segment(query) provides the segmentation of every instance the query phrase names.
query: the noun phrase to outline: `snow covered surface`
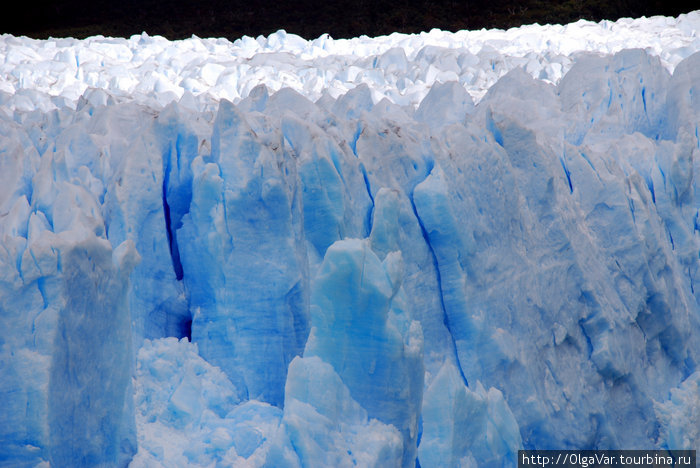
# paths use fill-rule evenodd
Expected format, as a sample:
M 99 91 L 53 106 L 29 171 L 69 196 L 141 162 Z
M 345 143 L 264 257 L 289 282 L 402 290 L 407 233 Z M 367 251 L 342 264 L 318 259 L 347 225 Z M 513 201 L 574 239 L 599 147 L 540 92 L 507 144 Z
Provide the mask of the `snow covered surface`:
M 521 67 L 534 77 L 556 84 L 581 54 L 588 52 L 611 54 L 623 49 L 640 48 L 659 58 L 665 69 L 672 71 L 679 62 L 700 48 L 697 11 L 677 18 L 654 17 L 593 23 L 583 20 L 567 25 L 530 25 L 506 30 L 460 31 L 456 33 L 434 30 L 416 35 L 394 34 L 377 38 L 334 39 L 326 35 L 310 41 L 283 31 L 264 37 L 244 37 L 237 40 L 193 38 L 177 42 L 144 34 L 127 39 L 94 37 L 82 41 L 68 38 L 41 40 L 0 36 L 0 91 L 25 97 L 7 105 L 24 110 L 35 108 L 47 109 L 64 105 L 64 100 L 51 101 L 19 90 L 31 90 L 67 99 L 73 106 L 88 88 L 104 89 L 121 98 L 162 105 L 180 98 L 187 92 L 235 102 L 246 97 L 255 86 L 263 82 L 272 92 L 288 86 L 314 102 L 326 92 L 335 99 L 362 82 L 369 86 L 375 101 L 385 97 L 400 105 L 419 104 L 435 82 L 459 81 L 477 101 L 501 77 L 514 68 Z
M 481 31 L 335 40 L 325 36 L 309 42 L 281 31 L 266 38 L 169 40 L 153 37 L 30 40 L 0 36 L 0 338 L 0 466 L 415 466 L 515 466 L 518 448 L 697 448 L 700 368 L 700 131 L 700 11 L 678 17 Z

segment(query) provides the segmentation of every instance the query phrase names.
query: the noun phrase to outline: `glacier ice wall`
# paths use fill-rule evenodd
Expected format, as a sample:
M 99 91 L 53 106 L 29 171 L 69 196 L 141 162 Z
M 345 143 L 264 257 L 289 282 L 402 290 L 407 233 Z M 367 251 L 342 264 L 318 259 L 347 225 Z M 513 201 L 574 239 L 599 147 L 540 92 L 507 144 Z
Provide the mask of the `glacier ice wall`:
M 698 362 L 700 350 L 700 187 L 695 176 L 700 170 L 700 54 L 692 32 L 676 63 L 652 48 L 572 55 L 561 80 L 536 75 L 518 61 L 475 103 L 466 81 L 436 78 L 437 68 L 460 62 L 460 73 L 481 74 L 480 59 L 428 45 L 415 55 L 398 46 L 374 51 L 376 60 L 343 73 L 403 72 L 426 65 L 433 82 L 423 85 L 419 102 L 397 99 L 366 83 L 333 93 L 258 86 L 233 103 L 208 93 L 178 95 L 160 81 L 152 93 L 121 89 L 129 75 L 115 73 L 111 89 L 71 87 L 79 98 L 4 85 L 0 94 L 0 388 L 0 466 L 112 466 L 514 466 L 518 448 L 694 448 L 698 442 Z M 66 64 L 140 56 L 123 46 L 91 48 L 66 39 L 57 55 Z M 3 36 L 6 63 L 39 56 L 34 43 Z M 243 73 L 238 65 L 218 69 L 212 61 L 187 83 L 215 80 L 208 74 Z M 27 80 L 39 80 L 38 67 L 26 66 L 6 75 Z M 297 57 L 276 52 L 258 66 L 285 60 L 297 67 Z M 280 32 L 267 39 L 304 47 Z M 493 60 L 511 60 L 493 48 L 483 48 Z M 196 57 L 159 51 L 173 61 Z M 697 14 L 674 24 L 683 29 Z

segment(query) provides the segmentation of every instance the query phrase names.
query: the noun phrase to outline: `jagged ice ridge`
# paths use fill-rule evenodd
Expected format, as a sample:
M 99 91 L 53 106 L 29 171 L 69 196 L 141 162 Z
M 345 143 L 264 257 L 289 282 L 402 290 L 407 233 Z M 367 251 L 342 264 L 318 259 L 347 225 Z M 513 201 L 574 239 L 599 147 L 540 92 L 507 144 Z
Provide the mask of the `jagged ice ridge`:
M 700 186 L 700 12 L 680 16 L 512 29 L 333 40 L 325 35 L 311 42 L 281 31 L 266 38 L 168 40 L 153 37 L 30 40 L 6 35 L 0 37 L 0 350 L 0 466 L 422 466 L 515 466 L 519 448 L 698 448 L 700 403 Z

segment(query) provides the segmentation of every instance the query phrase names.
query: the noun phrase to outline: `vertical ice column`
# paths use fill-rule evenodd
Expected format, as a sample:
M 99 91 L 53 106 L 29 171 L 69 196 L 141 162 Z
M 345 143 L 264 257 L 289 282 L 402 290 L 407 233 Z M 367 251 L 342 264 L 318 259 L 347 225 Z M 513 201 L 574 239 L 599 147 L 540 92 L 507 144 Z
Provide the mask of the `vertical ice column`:
M 367 411 L 353 399 L 348 388 L 333 367 L 317 357 L 296 357 L 290 365 L 285 390 L 285 404 L 282 426 L 287 439 L 283 439 L 284 445 L 273 447 L 266 460 L 268 466 L 295 466 L 295 456 L 303 466 L 329 466 L 340 467 L 361 466 L 371 468 L 397 467 L 401 465 L 404 442 L 397 428 L 368 417 Z
M 104 167 L 94 171 L 104 185 L 102 208 L 105 215 L 107 237 L 114 248 L 128 238 L 133 241 L 143 260 L 132 272 L 128 301 L 132 314 L 133 345 L 136 352 L 145 337 L 151 339 L 166 336 L 188 337 L 190 316 L 185 298 L 177 252 L 177 244 L 173 234 L 182 213 L 188 207 L 191 182 L 189 164 L 196 154 L 197 146 L 196 136 L 184 123 L 173 105 L 155 117 L 129 103 L 95 109 L 90 119 L 89 133 L 82 129 L 70 129 L 81 137 L 72 136 L 80 153 L 94 154 L 93 159 L 99 160 Z M 80 143 L 83 133 L 98 144 Z
M 433 254 L 438 277 L 438 283 L 445 324 L 450 332 L 457 365 L 462 374 L 476 374 L 475 369 L 478 365 L 478 359 L 473 348 L 472 342 L 479 331 L 478 325 L 469 313 L 465 291 L 467 278 L 465 271 L 469 260 L 470 251 L 461 229 L 452 212 L 444 174 L 440 166 L 436 165 L 426 179 L 415 187 L 413 194 L 413 201 L 418 219 L 421 225 L 424 237 Z
M 129 274 L 139 259 L 131 241 L 125 242 L 113 251 L 107 240 L 92 237 L 61 249 L 61 291 L 66 301 L 59 310 L 49 377 L 48 406 L 49 452 L 52 466 L 125 466 L 136 450 L 131 381 L 132 373 L 131 322 L 126 300 Z
M 317 356 L 331 365 L 348 388 L 353 399 L 365 409 L 369 417 L 394 426 L 400 431 L 403 441 L 402 467 L 414 465 L 424 373 L 422 332 L 419 323 L 410 320 L 401 283 L 401 262 L 399 252 L 390 253 L 382 263 L 369 246 L 369 242 L 357 239 L 346 239 L 336 242 L 328 248 L 319 272 L 312 287 L 312 301 L 311 310 L 312 330 L 305 350 L 304 357 Z
M 516 465 L 517 450 L 523 447 L 517 422 L 501 392 L 493 387 L 487 391 L 478 380 L 473 390 L 465 386 L 457 369 L 453 363 L 446 361 L 426 391 L 422 405 L 423 432 L 418 452 L 420 464 L 422 468 L 440 467 L 477 466 L 476 459 L 483 466 L 496 466 L 511 467 Z
M 131 390 L 132 365 L 130 315 L 126 300 L 129 276 L 139 257 L 131 241 L 124 242 L 115 249 L 102 236 L 104 224 L 95 203 L 85 190 L 68 183 L 59 183 L 49 219 L 41 210 L 30 214 L 26 200 L 22 199 L 11 221 L 16 228 L 2 233 L 14 248 L 0 259 L 0 325 L 5 335 L 0 342 L 0 397 L 4 402 L 0 407 L 1 461 L 26 463 L 29 467 L 47 460 L 54 466 L 125 466 L 135 451 L 135 435 Z
M 308 296 L 307 277 L 298 209 L 295 199 L 295 165 L 283 155 L 281 142 L 267 146 L 260 142 L 243 115 L 230 103 L 222 102 L 214 125 L 211 158 L 199 156 L 193 161 L 192 199 L 189 213 L 185 214 L 177 234 L 186 287 L 193 316 L 192 341 L 198 344 L 201 356 L 225 372 L 239 391 L 241 399 L 259 399 L 280 407 L 283 402 L 287 367 L 295 355 L 300 354 L 308 333 Z

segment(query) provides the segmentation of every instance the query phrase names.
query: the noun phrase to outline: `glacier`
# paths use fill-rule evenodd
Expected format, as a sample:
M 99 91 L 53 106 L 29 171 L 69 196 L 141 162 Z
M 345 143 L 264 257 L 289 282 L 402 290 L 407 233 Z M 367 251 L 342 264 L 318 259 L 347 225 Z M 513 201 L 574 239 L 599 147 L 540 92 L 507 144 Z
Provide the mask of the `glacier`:
M 326 35 L 309 42 L 282 30 L 265 38 L 169 40 L 144 34 L 130 38 L 48 39 L 0 36 L 0 336 L 0 467 L 85 466 L 177 467 L 192 466 L 288 467 L 327 466 L 513 467 L 520 449 L 696 449 L 700 440 L 700 185 L 700 11 L 673 18 L 660 17 L 449 33 L 436 30 L 423 34 L 335 40 Z

